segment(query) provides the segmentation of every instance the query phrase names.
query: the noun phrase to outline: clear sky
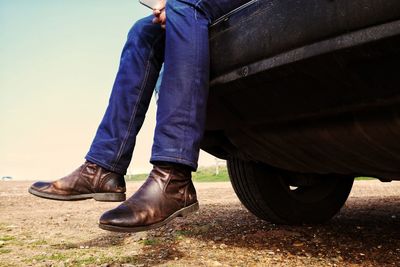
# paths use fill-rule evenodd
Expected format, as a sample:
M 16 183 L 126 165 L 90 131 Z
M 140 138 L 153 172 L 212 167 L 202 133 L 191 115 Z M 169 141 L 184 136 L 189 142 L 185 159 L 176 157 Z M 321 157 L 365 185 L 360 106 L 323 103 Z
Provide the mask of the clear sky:
M 150 15 L 151 11 L 139 4 L 137 0 L 67 0 L 0 0 L 0 176 L 11 176 L 17 179 L 43 180 L 54 179 L 67 174 L 82 163 L 106 107 L 119 62 L 119 57 L 129 29 L 135 21 L 146 15 Z M 134 173 L 148 172 L 152 166 L 148 164 L 153 136 L 156 105 L 152 102 L 145 123 L 138 137 L 136 150 L 129 172 Z M 199 165 L 209 165 L 214 162 L 214 158 L 202 152 Z

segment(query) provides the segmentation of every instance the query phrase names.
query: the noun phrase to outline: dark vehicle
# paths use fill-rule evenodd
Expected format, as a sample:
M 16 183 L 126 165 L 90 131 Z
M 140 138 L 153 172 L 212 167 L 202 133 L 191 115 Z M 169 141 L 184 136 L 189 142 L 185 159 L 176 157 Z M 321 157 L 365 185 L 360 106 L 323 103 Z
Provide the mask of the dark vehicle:
M 253 1 L 217 21 L 210 29 L 211 61 L 211 83 L 206 131 L 201 148 L 218 157 L 227 159 L 230 178 L 237 195 L 245 206 L 260 218 L 277 223 L 295 224 L 324 222 L 336 214 L 344 204 L 351 190 L 354 178 L 358 176 L 374 176 L 383 181 L 400 180 L 400 0 L 259 0 Z

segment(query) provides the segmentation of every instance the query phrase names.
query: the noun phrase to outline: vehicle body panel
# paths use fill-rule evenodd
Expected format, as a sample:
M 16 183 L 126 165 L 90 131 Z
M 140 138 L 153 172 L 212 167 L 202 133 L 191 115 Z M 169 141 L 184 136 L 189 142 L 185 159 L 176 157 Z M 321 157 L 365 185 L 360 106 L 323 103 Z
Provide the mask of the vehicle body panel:
M 400 179 L 400 121 L 399 117 L 400 105 L 400 2 L 392 0 L 322 1 L 313 0 L 295 1 L 259 1 L 216 23 L 210 30 L 211 60 L 211 84 L 208 108 L 208 120 L 202 148 L 218 157 L 227 158 L 234 156 L 261 162 L 287 170 L 304 173 L 368 175 L 391 179 Z

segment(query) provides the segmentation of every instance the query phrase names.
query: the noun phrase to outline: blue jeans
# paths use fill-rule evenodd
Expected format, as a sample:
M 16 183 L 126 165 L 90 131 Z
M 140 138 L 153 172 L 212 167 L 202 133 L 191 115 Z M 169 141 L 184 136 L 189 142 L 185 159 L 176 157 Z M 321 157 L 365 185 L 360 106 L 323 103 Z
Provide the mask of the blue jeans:
M 152 23 L 153 16 L 146 17 L 136 22 L 130 31 L 122 53 L 119 70 L 112 91 L 108 107 L 88 153 L 86 159 L 114 172 L 125 174 L 130 163 L 137 135 L 143 123 L 162 64 L 164 63 L 164 73 L 160 88 L 157 113 L 157 120 L 150 163 L 155 163 L 160 161 L 184 164 L 196 170 L 202 136 L 204 131 L 206 116 L 206 107 L 208 95 L 209 71 L 209 48 L 208 27 L 213 20 L 249 1 L 250 0 L 168 0 L 166 7 L 167 20 L 165 31 L 158 25 Z

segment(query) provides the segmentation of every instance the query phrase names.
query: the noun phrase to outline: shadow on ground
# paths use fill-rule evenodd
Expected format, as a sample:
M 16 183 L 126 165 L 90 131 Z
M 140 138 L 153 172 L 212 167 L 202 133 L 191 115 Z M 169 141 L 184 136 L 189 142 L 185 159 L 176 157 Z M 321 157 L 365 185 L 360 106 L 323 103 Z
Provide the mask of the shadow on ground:
M 214 248 L 228 248 L 233 251 L 237 248 L 246 248 L 256 252 L 262 251 L 261 255 L 280 255 L 284 257 L 296 257 L 300 256 L 329 259 L 333 263 L 337 262 L 345 265 L 360 264 L 380 266 L 391 265 L 397 265 L 400 259 L 400 197 L 392 198 L 354 199 L 348 202 L 339 215 L 324 225 L 310 226 L 288 226 L 271 224 L 258 219 L 239 205 L 230 206 L 212 205 L 203 206 L 200 212 L 196 215 L 192 215 L 189 220 L 176 220 L 168 226 L 148 234 L 148 238 L 161 238 L 170 237 L 170 241 L 157 244 L 148 249 L 147 252 L 174 248 L 178 238 L 184 237 L 193 239 Z M 161 259 L 158 263 L 162 263 Z
M 244 249 L 252 254 L 262 257 L 280 257 L 286 259 L 302 257 L 324 259 L 333 264 L 344 265 L 363 265 L 378 266 L 397 265 L 400 259 L 400 204 L 400 197 L 393 198 L 351 199 L 342 210 L 340 214 L 324 225 L 285 226 L 271 224 L 258 219 L 238 204 L 228 206 L 222 205 L 203 205 L 198 213 L 182 219 L 178 218 L 168 225 L 157 230 L 135 234 L 105 233 L 91 240 L 74 244 L 67 244 L 72 248 L 86 246 L 104 248 L 141 243 L 142 247 L 135 257 L 135 264 L 141 264 L 147 266 L 166 263 L 172 260 L 198 258 L 205 255 L 206 250 L 217 250 L 233 257 Z M 58 247 L 63 250 L 69 247 Z

